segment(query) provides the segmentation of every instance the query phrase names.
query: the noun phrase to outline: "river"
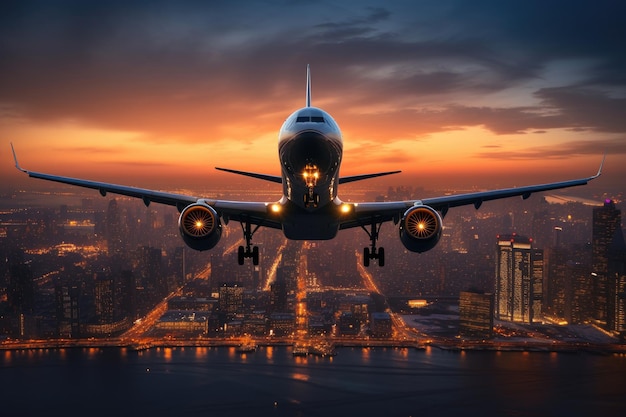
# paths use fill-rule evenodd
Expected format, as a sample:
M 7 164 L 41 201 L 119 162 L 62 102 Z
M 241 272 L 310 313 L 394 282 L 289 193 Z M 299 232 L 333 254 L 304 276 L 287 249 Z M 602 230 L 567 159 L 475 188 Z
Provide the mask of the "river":
M 197 348 L 163 348 L 135 351 L 120 348 L 64 349 L 37 349 L 0 352 L 0 415 L 5 416 L 370 416 L 455 416 L 461 415 L 506 416 L 616 416 L 626 414 L 626 356 L 582 353 L 505 352 L 485 351 L 447 351 L 431 348 L 420 350 L 409 348 L 339 348 L 337 356 L 329 358 L 292 356 L 291 347 L 261 347 L 255 352 L 243 354 L 229 347 Z

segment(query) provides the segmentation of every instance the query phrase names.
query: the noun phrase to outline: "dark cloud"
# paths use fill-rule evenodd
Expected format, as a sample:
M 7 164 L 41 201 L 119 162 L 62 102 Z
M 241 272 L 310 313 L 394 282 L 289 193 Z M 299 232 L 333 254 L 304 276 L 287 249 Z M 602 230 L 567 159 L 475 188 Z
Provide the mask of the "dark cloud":
M 626 97 L 612 97 L 606 92 L 580 88 L 558 87 L 540 89 L 534 94 L 542 100 L 544 105 L 558 110 L 563 116 L 563 123 L 569 127 L 579 128 L 587 128 L 602 132 L 620 133 L 626 131 Z
M 347 116 L 363 123 L 358 135 L 366 138 L 376 124 L 388 121 L 398 123 L 398 134 L 420 135 L 470 126 L 482 126 L 500 135 L 561 128 L 606 132 L 625 132 L 624 99 L 615 94 L 626 87 L 626 55 L 624 51 L 626 5 L 616 1 L 585 2 L 581 1 L 519 2 L 483 1 L 318 3 L 312 2 L 112 1 L 102 2 L 68 1 L 11 1 L 3 3 L 0 24 L 0 101 L 3 112 L 43 121 L 74 120 L 97 127 L 143 132 L 159 141 L 159 134 L 190 141 L 207 141 L 206 132 L 216 139 L 229 136 L 229 128 L 245 110 L 251 139 L 257 131 L 276 129 L 284 115 L 301 104 L 304 64 L 313 64 L 315 90 L 314 100 L 325 95 L 343 100 L 333 111 L 340 123 Z M 546 84 L 533 93 L 539 104 L 507 107 L 477 106 L 472 102 L 483 95 L 502 92 L 532 80 L 540 84 L 542 73 L 555 59 L 593 61 L 574 83 Z M 364 116 L 353 110 L 385 100 L 394 111 Z
M 551 144 L 544 146 L 528 148 L 520 151 L 495 151 L 491 150 L 484 152 L 476 153 L 477 157 L 502 161 L 503 160 L 532 160 L 534 161 L 546 159 L 568 159 L 574 156 L 593 155 L 606 154 L 609 160 L 614 156 L 622 155 L 626 154 L 626 136 L 614 139 L 593 139 L 581 141 L 574 141 L 567 143 Z M 616 167 L 613 169 L 621 169 L 624 167 Z

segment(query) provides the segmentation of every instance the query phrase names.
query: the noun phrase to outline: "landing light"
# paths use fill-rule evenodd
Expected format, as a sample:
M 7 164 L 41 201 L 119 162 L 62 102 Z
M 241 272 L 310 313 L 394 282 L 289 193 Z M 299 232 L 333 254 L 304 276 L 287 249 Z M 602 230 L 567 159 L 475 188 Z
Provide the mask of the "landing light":
M 345 214 L 350 213 L 353 209 L 352 205 L 348 204 L 342 204 L 340 208 L 341 213 Z
M 279 213 L 281 210 L 281 206 L 278 204 L 272 204 L 271 207 L 271 211 L 274 213 Z

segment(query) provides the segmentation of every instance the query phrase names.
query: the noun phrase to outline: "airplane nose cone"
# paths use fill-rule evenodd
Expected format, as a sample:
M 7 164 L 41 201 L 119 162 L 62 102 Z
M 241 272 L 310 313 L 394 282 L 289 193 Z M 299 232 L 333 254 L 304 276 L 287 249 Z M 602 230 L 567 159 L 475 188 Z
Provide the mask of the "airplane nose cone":
M 284 143 L 280 150 L 280 158 L 283 164 L 291 168 L 295 172 L 303 172 L 306 166 L 312 164 L 316 166 L 321 173 L 328 173 L 336 169 L 340 161 L 341 153 L 341 147 L 331 139 L 317 132 L 311 131 L 307 132 L 303 132 L 295 136 L 290 140 Z

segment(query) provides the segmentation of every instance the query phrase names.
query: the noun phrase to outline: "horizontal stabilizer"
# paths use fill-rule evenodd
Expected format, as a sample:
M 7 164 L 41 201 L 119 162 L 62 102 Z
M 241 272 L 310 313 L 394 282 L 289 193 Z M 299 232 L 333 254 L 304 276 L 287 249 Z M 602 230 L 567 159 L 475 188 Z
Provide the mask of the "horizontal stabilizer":
M 351 182 L 363 180 L 378 177 L 394 174 L 402 172 L 400 171 L 391 171 L 389 172 L 383 172 L 379 173 L 367 174 L 352 176 L 343 177 L 339 178 L 339 184 L 343 184 Z
M 280 176 L 276 176 L 257 173 L 241 171 L 229 169 L 225 168 L 215 167 L 216 170 L 232 173 L 259 179 L 271 182 L 282 183 L 282 179 Z

